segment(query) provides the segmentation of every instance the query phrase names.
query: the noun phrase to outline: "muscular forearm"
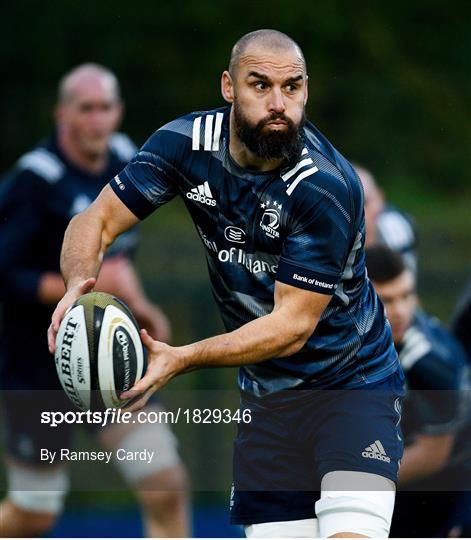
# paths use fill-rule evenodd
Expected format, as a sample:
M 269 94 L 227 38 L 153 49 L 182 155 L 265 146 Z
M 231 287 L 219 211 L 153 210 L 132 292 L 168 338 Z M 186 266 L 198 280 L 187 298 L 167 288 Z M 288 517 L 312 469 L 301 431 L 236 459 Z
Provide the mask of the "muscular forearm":
M 141 395 L 140 399 L 133 402 L 129 410 L 137 410 L 143 406 L 153 392 L 162 387 L 179 374 L 206 367 L 238 366 L 257 363 L 272 358 L 290 356 L 299 351 L 313 333 L 322 314 L 330 300 L 330 296 L 300 289 L 276 281 L 274 295 L 274 308 L 271 313 L 250 322 L 231 332 L 181 347 L 172 347 L 153 340 L 145 330 L 140 331 L 142 340 L 149 352 L 147 373 L 131 390 L 122 395 L 123 400 Z
M 98 216 L 91 215 L 86 211 L 74 217 L 69 224 L 64 236 L 64 240 L 61 253 L 61 270 L 65 283 L 68 288 L 78 283 L 91 277 L 97 277 L 105 250 L 108 246 L 104 238 L 103 232 L 104 228 L 103 223 Z
M 315 324 L 308 320 L 304 324 L 298 320 L 294 323 L 289 319 L 287 313 L 280 309 L 270 314 L 250 322 L 233 332 L 213 337 L 179 348 L 179 352 L 184 366 L 184 371 L 189 371 L 203 367 L 232 366 L 255 363 L 274 357 L 283 357 L 291 355 L 300 350 L 314 330 Z
M 69 224 L 65 234 L 61 254 L 61 271 L 68 290 L 58 304 L 51 318 L 51 324 L 48 330 L 48 346 L 51 353 L 55 351 L 55 342 L 60 323 L 70 305 L 80 296 L 91 291 L 96 284 L 96 280 L 105 251 L 117 236 L 138 222 L 138 218 L 127 209 L 119 200 L 109 186 L 105 186 L 97 198 L 88 209 L 74 217 Z
M 61 256 L 61 270 L 68 290 L 91 278 L 96 278 L 105 252 L 117 236 L 137 223 L 138 219 L 118 199 L 109 186 L 105 186 L 101 193 L 88 209 L 74 217 L 71 221 L 65 233 Z

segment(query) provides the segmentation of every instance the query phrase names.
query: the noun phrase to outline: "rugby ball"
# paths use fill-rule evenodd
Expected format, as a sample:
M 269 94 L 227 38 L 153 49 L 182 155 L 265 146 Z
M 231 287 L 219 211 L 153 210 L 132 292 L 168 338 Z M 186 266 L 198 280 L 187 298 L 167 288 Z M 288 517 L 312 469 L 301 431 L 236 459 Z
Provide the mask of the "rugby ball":
M 144 375 L 146 366 L 143 347 L 139 334 L 138 326 L 132 313 L 123 302 L 111 295 L 99 292 L 93 292 L 81 296 L 68 310 L 61 323 L 56 340 L 55 363 L 59 379 L 64 390 L 72 402 L 81 410 L 102 410 L 108 408 L 119 408 L 124 406 L 130 401 L 119 399 L 120 394 L 129 389 Z

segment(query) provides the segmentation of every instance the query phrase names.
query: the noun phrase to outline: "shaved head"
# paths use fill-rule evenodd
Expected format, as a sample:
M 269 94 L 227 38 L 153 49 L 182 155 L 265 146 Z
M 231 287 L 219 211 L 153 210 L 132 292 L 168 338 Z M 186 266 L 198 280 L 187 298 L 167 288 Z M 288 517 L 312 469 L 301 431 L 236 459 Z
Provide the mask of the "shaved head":
M 119 86 L 116 76 L 108 69 L 98 64 L 86 63 L 76 67 L 66 74 L 60 81 L 58 91 L 58 101 L 55 111 L 55 116 L 60 146 L 69 158 L 87 170 L 94 171 L 101 171 L 105 165 L 109 150 L 109 142 L 110 138 L 119 125 L 123 109 L 119 94 Z
M 86 63 L 76 67 L 65 75 L 60 81 L 58 91 L 58 99 L 59 103 L 65 103 L 71 101 L 77 94 L 83 85 L 91 81 L 98 81 L 109 90 L 114 97 L 116 101 L 120 101 L 119 83 L 115 75 L 109 70 L 103 66 L 93 63 Z
M 232 49 L 230 58 L 228 71 L 233 78 L 236 74 L 240 62 L 247 53 L 250 48 L 255 47 L 260 47 L 272 51 L 277 52 L 289 50 L 294 50 L 302 61 L 305 73 L 306 71 L 306 63 L 301 49 L 295 41 L 287 35 L 276 30 L 270 29 L 260 29 L 246 34 L 239 39 Z
M 302 51 L 295 41 L 285 34 L 276 30 L 262 29 L 243 35 L 232 48 L 229 66 L 223 73 L 221 79 L 221 92 L 226 101 L 231 104 L 231 153 L 242 167 L 261 170 L 272 170 L 284 161 L 289 162 L 299 156 L 302 150 L 304 133 L 305 107 L 308 96 L 306 65 Z

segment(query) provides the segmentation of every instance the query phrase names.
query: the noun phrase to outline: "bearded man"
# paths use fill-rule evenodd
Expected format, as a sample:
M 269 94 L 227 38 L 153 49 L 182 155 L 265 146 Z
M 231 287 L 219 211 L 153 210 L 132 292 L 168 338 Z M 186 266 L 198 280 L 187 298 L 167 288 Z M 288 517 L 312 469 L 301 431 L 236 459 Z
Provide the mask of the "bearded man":
M 243 36 L 233 48 L 228 69 L 222 73 L 221 90 L 228 107 L 186 115 L 158 129 L 126 168 L 111 180 L 88 210 L 73 219 L 65 236 L 62 253 L 62 271 L 68 290 L 54 312 L 48 336 L 51 353 L 62 316 L 77 297 L 93 288 L 102 256 L 115 237 L 179 194 L 183 198 L 205 247 L 212 288 L 228 333 L 176 348 L 154 340 L 144 328 L 140 335 L 150 354 L 147 375 L 122 397 L 135 397 L 132 410 L 142 407 L 151 395 L 177 375 L 202 367 L 238 366 L 242 410 L 251 410 L 251 422 L 241 422 L 235 444 L 231 520 L 244 525 L 247 537 L 314 537 L 319 529 L 320 536 L 388 536 L 394 502 L 395 484 L 403 447 L 398 428 L 403 377 L 382 307 L 366 275 L 363 250 L 365 234 L 363 196 L 359 180 L 351 165 L 312 124 L 304 120 L 308 93 L 306 64 L 301 49 L 291 38 L 275 30 L 259 30 Z

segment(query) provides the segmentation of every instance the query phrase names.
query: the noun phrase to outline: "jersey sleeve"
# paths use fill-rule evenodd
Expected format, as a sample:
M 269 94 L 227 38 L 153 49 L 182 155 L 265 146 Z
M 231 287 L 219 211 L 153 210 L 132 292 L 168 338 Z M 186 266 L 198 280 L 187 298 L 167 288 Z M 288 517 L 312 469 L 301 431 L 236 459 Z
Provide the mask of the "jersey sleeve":
M 343 275 L 347 259 L 352 247 L 352 231 L 356 226 L 348 190 L 344 187 L 333 192 L 323 188 L 324 183 L 321 178 L 316 185 L 309 184 L 300 195 L 301 200 L 293 210 L 293 223 L 291 232 L 285 239 L 279 263 L 276 279 L 286 284 L 324 294 L 333 295 Z M 318 177 L 328 177 L 319 173 Z
M 132 212 L 141 220 L 147 217 L 156 209 L 174 198 L 178 192 L 176 185 L 179 173 L 176 165 L 180 160 L 179 152 L 182 142 L 178 135 L 165 128 L 161 128 L 151 136 L 140 150 L 120 173 L 110 182 L 110 186 L 115 193 L 128 208 Z
M 23 170 L 17 174 L 12 174 L 1 182 L 0 187 L 0 297 L 10 297 L 30 301 L 37 298 L 39 282 L 43 271 L 28 266 L 26 262 L 28 252 L 28 248 L 35 239 L 41 225 L 42 211 L 49 192 L 49 185 L 45 180 L 27 170 Z

